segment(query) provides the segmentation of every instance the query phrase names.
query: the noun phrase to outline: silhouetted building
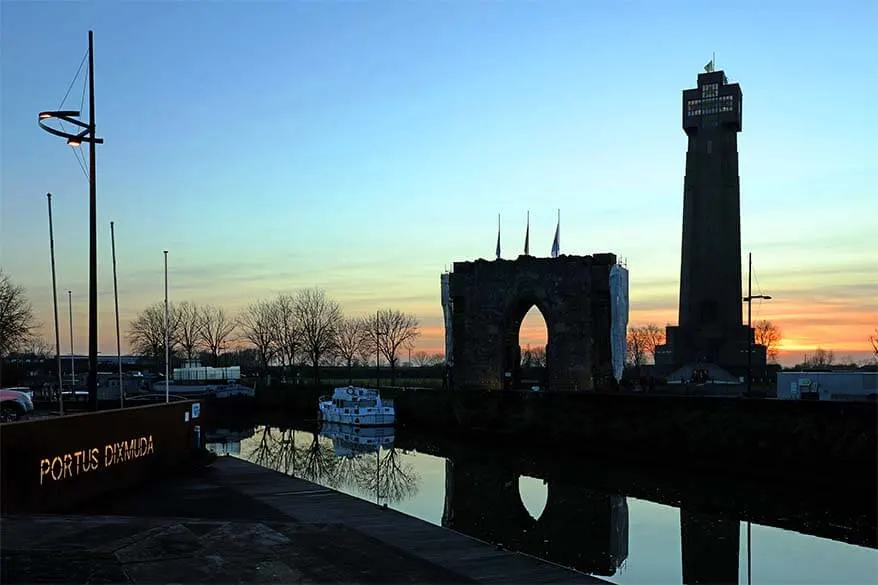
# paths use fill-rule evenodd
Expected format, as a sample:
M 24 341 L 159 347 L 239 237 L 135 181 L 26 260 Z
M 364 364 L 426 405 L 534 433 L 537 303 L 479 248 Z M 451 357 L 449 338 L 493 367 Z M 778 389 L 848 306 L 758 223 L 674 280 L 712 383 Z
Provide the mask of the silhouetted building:
M 688 138 L 685 174 L 678 326 L 668 326 L 666 345 L 657 348 L 656 363 L 666 371 L 678 369 L 682 377 L 691 378 L 685 372 L 700 369 L 695 364 L 710 365 L 702 368 L 710 379 L 731 378 L 728 372 L 741 376 L 746 372 L 748 337 L 753 331 L 743 324 L 741 249 L 740 194 L 738 167 L 737 133 L 742 130 L 742 94 L 738 83 L 729 84 L 723 71 L 709 71 L 698 76 L 698 88 L 683 90 L 682 116 L 683 128 Z M 760 369 L 765 363 L 765 347 L 754 346 L 753 366 Z

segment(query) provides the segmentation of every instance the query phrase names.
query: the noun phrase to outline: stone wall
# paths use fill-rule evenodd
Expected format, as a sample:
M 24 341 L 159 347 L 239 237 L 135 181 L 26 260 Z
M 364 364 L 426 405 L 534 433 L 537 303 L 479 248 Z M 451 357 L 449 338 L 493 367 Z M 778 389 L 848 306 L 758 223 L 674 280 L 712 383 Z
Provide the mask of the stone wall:
M 557 258 L 540 258 L 521 256 L 515 260 L 457 262 L 450 276 L 450 291 L 453 308 L 453 382 L 456 389 L 502 389 L 507 371 L 515 381 L 519 368 L 519 330 L 522 319 L 531 307 L 536 306 L 544 317 L 548 329 L 547 366 L 550 390 L 584 390 L 602 386 L 609 377 L 611 360 L 609 270 L 617 262 L 614 254 L 597 254 L 593 256 L 561 256 Z
M 142 483 L 162 477 L 192 465 L 200 441 L 201 401 L 186 400 L 152 405 L 22 421 L 0 425 L 0 480 L 2 484 L 2 499 L 0 503 L 3 513 L 36 512 L 40 513 L 75 510 L 77 505 L 91 498 L 108 497 Z

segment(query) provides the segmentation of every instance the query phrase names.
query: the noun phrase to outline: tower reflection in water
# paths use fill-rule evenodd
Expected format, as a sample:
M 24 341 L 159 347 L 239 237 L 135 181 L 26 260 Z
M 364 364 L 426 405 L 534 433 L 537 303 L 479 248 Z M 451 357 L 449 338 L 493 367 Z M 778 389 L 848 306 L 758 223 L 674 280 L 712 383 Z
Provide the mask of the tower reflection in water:
M 681 555 L 683 583 L 687 585 L 704 584 L 735 584 L 739 582 L 740 521 L 681 509 L 680 514 L 681 546 Z
M 518 486 L 525 469 L 461 450 L 445 453 L 445 481 L 441 525 L 513 551 L 521 552 L 586 573 L 608 577 L 618 574 L 629 554 L 629 515 L 627 498 L 579 482 L 574 477 L 538 479 L 546 486 L 546 505 L 536 518 L 527 510 Z M 422 479 L 406 452 L 396 446 L 393 429 L 351 434 L 349 429 L 326 425 L 318 433 L 266 427 L 241 433 L 211 431 L 208 440 L 215 451 L 235 453 L 238 440 L 251 435 L 245 455 L 252 462 L 336 489 L 350 490 L 376 503 L 394 505 L 416 498 Z M 685 585 L 704 583 L 739 583 L 740 522 L 736 516 L 705 514 L 701 505 L 689 510 L 684 500 L 680 515 L 682 581 Z

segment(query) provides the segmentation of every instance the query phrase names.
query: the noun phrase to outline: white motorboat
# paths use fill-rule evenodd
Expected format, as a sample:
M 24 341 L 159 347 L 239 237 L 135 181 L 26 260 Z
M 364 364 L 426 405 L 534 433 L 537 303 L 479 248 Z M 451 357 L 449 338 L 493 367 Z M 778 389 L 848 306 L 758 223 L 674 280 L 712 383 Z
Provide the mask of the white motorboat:
M 319 399 L 319 415 L 324 422 L 361 426 L 391 426 L 395 424 L 395 408 L 392 400 L 382 399 L 377 390 L 352 386 L 336 388 L 331 397 L 324 396 Z

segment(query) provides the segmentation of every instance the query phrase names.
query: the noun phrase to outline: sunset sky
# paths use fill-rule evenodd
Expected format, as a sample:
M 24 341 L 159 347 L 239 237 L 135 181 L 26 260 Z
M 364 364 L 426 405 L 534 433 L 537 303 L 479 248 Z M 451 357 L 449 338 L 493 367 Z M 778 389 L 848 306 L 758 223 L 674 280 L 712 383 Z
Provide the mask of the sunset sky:
M 222 304 L 233 312 L 257 298 L 311 286 L 322 286 L 353 315 L 389 306 L 416 313 L 424 326 L 420 349 L 442 350 L 439 274 L 454 261 L 493 257 L 497 214 L 501 213 L 503 257 L 513 258 L 522 252 L 526 212 L 530 209 L 532 254 L 549 255 L 557 209 L 562 210 L 561 253 L 615 252 L 629 263 L 632 324 L 676 322 L 685 142 L 680 120 L 681 98 L 715 51 L 717 64 L 743 90 L 743 132 L 739 135 L 743 254 L 754 252 L 754 287 L 774 300 L 754 306 L 754 319 L 773 319 L 784 331 L 782 362 L 791 362 L 819 346 L 859 359 L 868 357 L 868 336 L 878 325 L 878 141 L 877 3 L 872 1 L 806 2 L 747 0 L 733 3 L 557 0 L 490 2 L 2 2 L 2 200 L 0 204 L 0 265 L 26 289 L 49 333 L 52 320 L 45 192 L 53 192 L 58 286 L 66 317 L 66 290 L 73 290 L 76 349 L 86 351 L 88 184 L 69 146 L 37 128 L 37 111 L 57 108 L 86 50 L 88 29 L 95 30 L 97 128 L 104 140 L 97 157 L 101 352 L 115 353 L 109 221 L 116 221 L 122 329 L 144 306 L 163 297 L 162 250 L 169 249 L 171 300 Z M 541 344 L 545 326 L 537 319 L 526 320 L 521 344 Z M 83 85 L 76 83 L 65 105 L 79 108 Z

